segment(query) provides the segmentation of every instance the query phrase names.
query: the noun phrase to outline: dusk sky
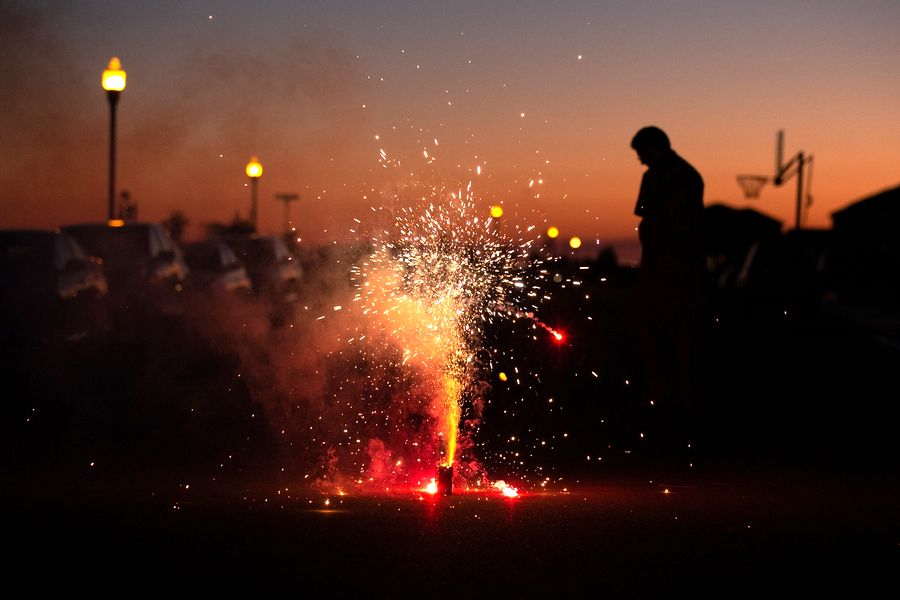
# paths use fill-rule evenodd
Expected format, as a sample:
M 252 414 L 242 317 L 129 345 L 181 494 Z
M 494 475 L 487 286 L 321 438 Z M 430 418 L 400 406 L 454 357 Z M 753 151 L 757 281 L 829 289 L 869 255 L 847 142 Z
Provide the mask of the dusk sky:
M 391 181 L 434 176 L 454 186 L 469 181 L 485 206 L 502 201 L 510 219 L 534 224 L 551 223 L 596 245 L 634 240 L 637 220 L 631 213 L 643 168 L 628 144 L 638 128 L 652 123 L 667 131 L 675 149 L 700 171 L 706 182 L 705 202 L 754 207 L 793 226 L 795 182 L 765 188 L 759 201 L 746 202 L 734 178 L 739 173 L 773 175 L 775 131 L 785 129 L 787 157 L 800 150 L 816 156 L 808 226 L 829 227 L 831 211 L 900 182 L 900 1 L 829 2 L 602 2 L 309 2 L 281 1 L 107 2 L 3 2 L 0 6 L 0 133 L 0 227 L 45 227 L 105 219 L 109 109 L 99 78 L 110 57 L 119 56 L 129 78 L 119 104 L 118 190 L 129 190 L 143 220 L 159 220 L 182 209 L 199 236 L 203 224 L 247 215 L 250 196 L 243 165 L 254 154 L 266 169 L 260 183 L 260 229 L 275 232 L 282 228 L 282 207 L 272 199 L 276 192 L 299 192 L 292 216 L 305 241 L 347 240 L 354 217 L 363 217 Z M 381 149 L 403 167 L 384 170 L 378 160 Z

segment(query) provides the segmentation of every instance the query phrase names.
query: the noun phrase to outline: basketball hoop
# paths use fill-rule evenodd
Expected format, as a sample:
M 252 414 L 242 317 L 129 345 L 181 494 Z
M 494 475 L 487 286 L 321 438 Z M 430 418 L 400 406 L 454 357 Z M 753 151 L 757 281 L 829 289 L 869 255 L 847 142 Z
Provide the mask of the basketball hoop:
M 810 192 L 811 186 L 812 162 L 813 156 L 799 151 L 785 163 L 783 154 L 784 136 L 783 130 L 778 130 L 776 137 L 776 161 L 774 174 L 771 178 L 759 175 L 738 175 L 737 179 L 746 199 L 758 199 L 762 186 L 771 181 L 777 188 L 795 175 L 797 179 L 797 187 L 795 217 L 796 229 L 800 230 L 802 226 L 802 216 L 805 185 L 807 209 L 812 201 Z
M 745 199 L 753 199 L 758 198 L 762 187 L 771 179 L 765 176 L 755 175 L 737 175 L 737 181 L 744 193 Z

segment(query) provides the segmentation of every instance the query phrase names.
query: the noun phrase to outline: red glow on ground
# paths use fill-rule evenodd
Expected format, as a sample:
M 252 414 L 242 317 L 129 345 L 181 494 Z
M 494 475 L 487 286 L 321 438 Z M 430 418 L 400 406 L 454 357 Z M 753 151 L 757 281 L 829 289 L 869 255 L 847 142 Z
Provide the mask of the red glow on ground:
M 507 498 L 517 498 L 521 497 L 518 488 L 510 486 L 503 480 L 496 481 L 488 488 L 477 486 L 472 488 L 465 486 L 455 487 L 453 491 L 454 495 L 473 496 L 481 495 L 488 491 L 493 491 Z M 413 488 L 420 495 L 419 500 L 429 496 L 438 496 L 440 492 L 439 485 L 436 478 L 432 478 L 422 487 Z

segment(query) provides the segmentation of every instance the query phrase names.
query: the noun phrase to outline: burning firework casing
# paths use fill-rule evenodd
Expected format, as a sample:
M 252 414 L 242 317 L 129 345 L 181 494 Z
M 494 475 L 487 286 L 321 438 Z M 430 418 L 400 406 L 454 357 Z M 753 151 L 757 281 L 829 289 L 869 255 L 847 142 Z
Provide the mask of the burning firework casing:
M 452 464 L 448 466 L 438 466 L 438 493 L 447 496 L 452 495 L 452 491 L 453 469 Z

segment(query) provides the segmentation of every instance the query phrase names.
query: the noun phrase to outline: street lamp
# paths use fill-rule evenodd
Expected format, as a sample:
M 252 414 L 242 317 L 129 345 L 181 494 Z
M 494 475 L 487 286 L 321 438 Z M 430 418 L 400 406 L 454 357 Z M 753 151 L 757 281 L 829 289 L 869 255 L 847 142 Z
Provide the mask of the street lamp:
M 116 126 L 116 108 L 120 94 L 126 87 L 126 72 L 122 69 L 119 57 L 112 57 L 102 74 L 101 81 L 102 88 L 106 90 L 110 108 L 110 130 L 109 163 L 108 206 L 108 221 L 115 220 L 115 148 Z
M 254 234 L 257 230 L 257 226 L 258 180 L 261 176 L 263 172 L 263 168 L 257 157 L 252 156 L 245 169 L 247 175 L 250 179 L 251 185 L 251 203 L 250 220 Z
M 496 204 L 491 206 L 489 210 L 489 214 L 492 219 L 488 221 L 494 223 L 494 231 L 499 232 L 501 231 L 501 220 L 503 216 L 504 212 L 503 208 L 500 204 Z

